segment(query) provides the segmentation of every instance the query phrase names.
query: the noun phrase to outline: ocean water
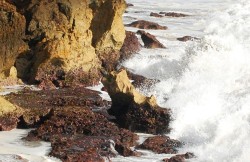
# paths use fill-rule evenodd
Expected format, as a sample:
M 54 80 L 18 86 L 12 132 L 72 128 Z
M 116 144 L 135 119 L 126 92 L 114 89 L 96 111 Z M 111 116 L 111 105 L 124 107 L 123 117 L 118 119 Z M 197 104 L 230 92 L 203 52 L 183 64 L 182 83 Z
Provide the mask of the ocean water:
M 143 0 L 129 0 L 128 2 L 136 5 L 128 9 L 129 13 L 125 14 L 124 22 L 129 23 L 138 19 L 153 21 L 170 28 L 166 31 L 148 31 L 156 36 L 168 49 L 144 49 L 132 58 L 123 62 L 123 65 L 136 73 L 152 78 L 156 78 L 162 81 L 150 89 L 139 89 L 146 94 L 153 94 L 157 96 L 158 102 L 161 106 L 171 108 L 174 120 L 171 124 L 172 131 L 169 136 L 185 142 L 185 147 L 180 149 L 181 154 L 187 151 L 192 152 L 198 157 L 189 161 L 208 162 L 250 162 L 250 48 L 250 0 L 159 0 L 155 1 Z M 159 18 L 149 17 L 150 12 L 158 12 L 161 11 L 171 11 L 185 13 L 192 16 L 182 18 Z M 186 42 L 179 42 L 175 39 L 186 35 L 195 36 L 201 40 Z M 135 31 L 138 29 L 130 28 L 126 29 Z
M 161 81 L 150 89 L 141 88 L 140 91 L 148 95 L 152 94 L 156 96 L 159 104 L 163 107 L 167 107 L 172 109 L 173 120 L 171 124 L 172 131 L 168 135 L 185 143 L 184 147 L 179 150 L 180 153 L 193 152 L 198 158 L 187 160 L 191 162 L 250 162 L 250 116 L 250 0 L 154 0 L 127 0 L 128 3 L 134 4 L 134 7 L 127 8 L 128 12 L 124 14 L 124 22 L 125 24 L 138 20 L 147 20 L 168 26 L 169 29 L 165 31 L 146 30 L 157 37 L 159 41 L 165 45 L 168 49 L 143 49 L 132 58 L 121 63 L 135 73 L 143 75 L 150 78 L 155 78 Z M 28 132 L 23 132 L 19 130 L 15 130 L 12 132 L 0 132 L 0 161 L 16 161 L 8 154 L 15 154 L 22 155 L 31 162 L 42 161 L 46 162 L 57 160 L 47 157 L 50 147 L 49 143 L 43 143 L 40 145 L 28 145 L 19 140 Z M 144 155 L 141 157 L 130 157 L 126 158 L 120 156 L 111 160 L 114 162 L 157 162 L 172 155 L 161 154 L 157 155 L 149 151 L 143 151 Z M 175 18 L 167 17 L 161 18 L 149 17 L 150 12 L 159 12 L 162 11 L 171 11 L 184 13 L 191 16 L 180 18 Z M 175 39 L 186 35 L 190 35 L 200 39 L 196 41 L 180 42 Z M 140 134 L 140 142 L 150 135 Z M 139 29 L 131 28 L 125 28 L 131 31 L 136 31 Z M 102 96 L 109 99 L 106 93 Z M 101 87 L 91 87 L 98 90 Z M 27 152 L 21 152 L 17 150 L 23 150 Z M 15 149 L 17 145 L 19 149 Z

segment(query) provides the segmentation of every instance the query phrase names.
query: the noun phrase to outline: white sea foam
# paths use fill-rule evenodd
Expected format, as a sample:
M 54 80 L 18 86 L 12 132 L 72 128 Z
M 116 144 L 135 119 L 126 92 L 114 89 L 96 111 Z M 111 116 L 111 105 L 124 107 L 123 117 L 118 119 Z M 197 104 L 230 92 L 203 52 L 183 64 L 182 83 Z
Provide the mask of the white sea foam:
M 29 142 L 22 140 L 23 136 L 24 138 L 30 130 L 24 130 L 16 129 L 11 131 L 5 132 L 0 132 L 0 161 L 7 162 L 22 162 L 22 161 L 14 158 L 14 155 L 18 155 L 22 157 L 24 159 L 23 161 L 35 162 L 57 162 L 61 161 L 57 159 L 52 157 L 47 156 L 50 151 L 51 148 L 50 143 L 46 142 Z
M 134 9 L 129 9 L 130 11 L 145 10 L 145 13 L 141 13 L 139 19 L 148 19 L 170 27 L 169 31 L 152 31 L 169 49 L 163 50 L 144 50 L 133 58 L 124 62 L 125 66 L 131 69 L 135 72 L 153 78 L 157 78 L 161 80 L 154 89 L 148 90 L 148 93 L 155 94 L 160 105 L 172 108 L 174 120 L 171 125 L 173 129 L 170 136 L 178 139 L 186 143 L 185 147 L 180 150 L 181 152 L 190 151 L 194 152 L 198 157 L 190 161 L 209 162 L 226 162 L 230 161 L 237 162 L 246 162 L 250 161 L 250 82 L 250 2 L 247 0 L 237 0 L 233 1 L 219 0 L 203 0 L 199 1 L 191 0 L 183 1 L 177 0 L 173 1 L 169 0 L 149 2 L 144 0 L 131 0 L 130 2 L 135 4 Z M 187 12 L 194 16 L 184 19 L 175 18 L 169 19 L 150 18 L 146 15 L 152 11 L 160 11 L 158 10 Z M 178 42 L 172 39 L 182 35 L 188 35 L 200 37 L 200 41 L 186 43 Z M 165 57 L 154 59 L 147 56 L 162 55 Z M 130 17 L 136 17 L 136 13 L 130 13 Z M 126 19 L 125 21 L 133 21 Z

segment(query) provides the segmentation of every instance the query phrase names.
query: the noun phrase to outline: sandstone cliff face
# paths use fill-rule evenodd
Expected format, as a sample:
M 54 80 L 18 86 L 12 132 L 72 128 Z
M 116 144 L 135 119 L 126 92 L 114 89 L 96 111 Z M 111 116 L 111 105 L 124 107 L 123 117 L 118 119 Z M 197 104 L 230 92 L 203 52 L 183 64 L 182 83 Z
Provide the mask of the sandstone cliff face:
M 25 20 L 24 16 L 23 16 L 16 11 L 16 8 L 12 5 L 3 1 L 0 1 L 0 54 L 0 79 L 2 79 L 9 76 L 11 66 L 12 67 L 13 66 L 18 55 L 24 52 L 28 49 L 28 46 L 24 43 L 23 39 L 25 31 Z
M 80 71 L 86 74 L 86 78 L 99 78 L 99 70 L 102 64 L 101 61 L 102 58 L 108 58 L 109 53 L 115 51 L 119 51 L 123 43 L 125 36 L 125 32 L 122 20 L 122 15 L 126 7 L 124 0 L 35 0 L 22 2 L 24 0 L 11 0 L 9 1 L 17 7 L 19 12 L 25 16 L 26 20 L 25 42 L 29 45 L 30 51 L 22 55 L 20 55 L 16 61 L 16 65 L 18 72 L 18 76 L 21 78 L 32 78 L 41 81 L 47 74 L 52 73 L 51 69 L 57 69 L 50 66 L 60 67 L 59 69 L 65 72 L 64 74 L 70 71 Z M 45 75 L 39 75 L 40 72 L 45 72 Z M 15 59 L 11 58 L 13 66 Z M 25 24 L 25 19 L 23 19 L 21 23 Z M 18 31 L 13 30 L 14 33 Z M 19 27 L 17 24 L 15 27 Z

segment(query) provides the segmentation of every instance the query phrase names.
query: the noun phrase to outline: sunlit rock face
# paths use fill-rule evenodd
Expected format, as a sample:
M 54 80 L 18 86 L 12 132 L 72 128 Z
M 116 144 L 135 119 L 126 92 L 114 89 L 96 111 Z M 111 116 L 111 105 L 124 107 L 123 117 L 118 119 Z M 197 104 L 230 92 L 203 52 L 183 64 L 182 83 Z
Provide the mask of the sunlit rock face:
M 54 74 L 58 71 L 63 71 L 60 75 L 64 75 L 69 72 L 84 73 L 85 82 L 91 82 L 100 77 L 99 71 L 102 65 L 102 61 L 109 58 L 109 53 L 119 51 L 125 38 L 125 32 L 122 20 L 122 15 L 126 7 L 124 0 L 83 0 L 41 0 L 26 1 L 20 0 L 9 0 L 10 3 L 17 7 L 18 13 L 14 13 L 20 17 L 15 24 L 11 24 L 6 20 L 6 25 L 12 25 L 13 29 L 5 27 L 12 32 L 15 37 L 12 39 L 7 38 L 11 45 L 20 50 L 9 51 L 9 53 L 16 57 L 6 57 L 11 60 L 9 64 L 13 66 L 14 62 L 18 72 L 18 77 L 32 81 L 37 80 L 41 82 L 45 79 L 52 80 L 52 81 L 65 76 L 60 76 L 55 79 Z M 28 52 L 24 47 L 30 46 Z M 19 44 L 25 46 L 23 47 L 16 46 Z M 20 39 L 20 43 L 16 44 L 19 40 L 14 39 Z M 20 36 L 25 33 L 25 37 Z M 4 68 L 0 66 L 0 71 Z M 1 23 L 5 21 L 1 19 Z M 21 49 L 25 49 L 24 53 Z M 11 5 L 6 2 L 5 4 Z

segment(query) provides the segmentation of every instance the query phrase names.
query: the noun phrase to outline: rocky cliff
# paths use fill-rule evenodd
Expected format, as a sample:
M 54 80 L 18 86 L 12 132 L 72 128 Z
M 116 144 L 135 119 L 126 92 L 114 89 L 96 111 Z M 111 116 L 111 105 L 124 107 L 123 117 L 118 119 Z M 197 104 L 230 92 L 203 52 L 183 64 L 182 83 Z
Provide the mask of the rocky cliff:
M 57 80 L 66 80 L 69 82 L 77 79 L 76 75 L 80 75 L 80 81 L 85 84 L 88 84 L 99 79 L 99 72 L 102 66 L 102 62 L 109 57 L 109 53 L 119 51 L 125 38 L 125 32 L 122 20 L 122 15 L 126 7 L 124 0 L 34 0 L 30 1 L 16 0 L 8 0 L 8 2 L 4 2 L 0 4 L 0 14 L 6 15 L 0 17 L 0 24 L 1 30 L 0 35 L 1 39 L 0 43 L 2 47 L 4 44 L 7 48 L 0 51 L 0 72 L 7 71 L 14 65 L 17 69 L 18 77 L 26 80 L 43 82 L 43 80 L 49 80 L 54 84 L 60 84 Z M 6 59 L 10 61 L 1 61 Z M 9 14 L 6 14 L 6 9 Z

